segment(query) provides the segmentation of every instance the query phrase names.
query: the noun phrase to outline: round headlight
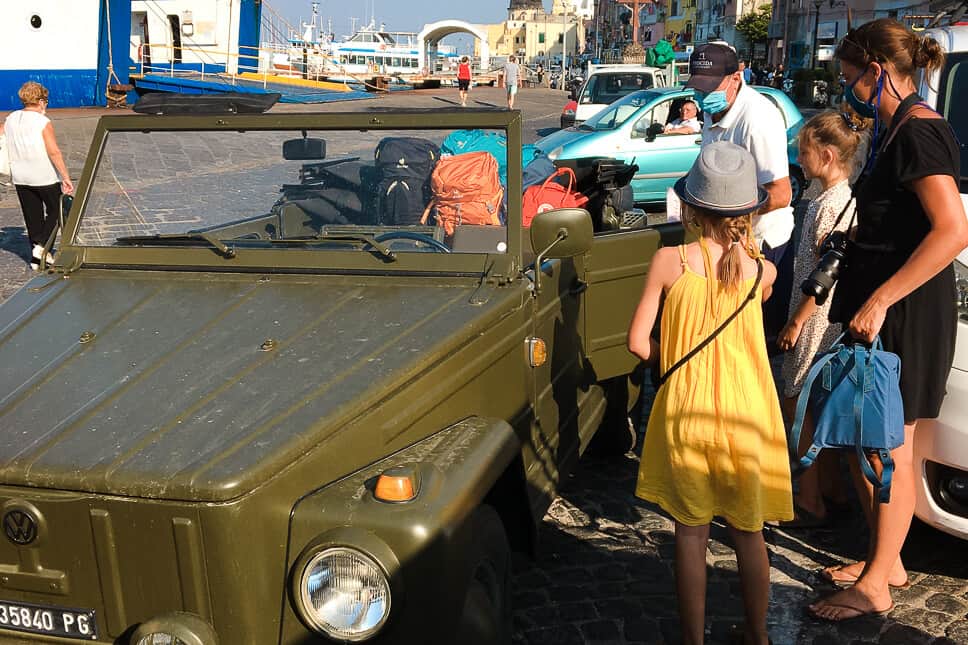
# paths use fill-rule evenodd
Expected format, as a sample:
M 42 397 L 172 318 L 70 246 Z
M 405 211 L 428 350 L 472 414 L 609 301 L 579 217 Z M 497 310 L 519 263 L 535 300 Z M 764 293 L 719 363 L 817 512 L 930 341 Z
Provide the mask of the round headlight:
M 381 567 L 370 557 L 353 549 L 335 547 L 325 549 L 311 558 L 302 571 L 299 590 L 304 617 L 313 628 L 335 639 L 359 641 L 369 638 L 381 629 L 389 616 L 390 604 L 390 589 L 386 575 Z

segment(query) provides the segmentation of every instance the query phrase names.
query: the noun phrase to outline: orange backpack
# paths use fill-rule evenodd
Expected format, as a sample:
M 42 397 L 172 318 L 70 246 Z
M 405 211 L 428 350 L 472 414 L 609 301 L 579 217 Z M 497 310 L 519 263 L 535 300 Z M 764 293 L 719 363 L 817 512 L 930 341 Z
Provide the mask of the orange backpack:
M 438 225 L 444 228 L 446 235 L 453 235 L 457 226 L 462 224 L 483 225 L 501 225 L 500 214 L 504 190 L 500 182 L 497 160 L 488 152 L 480 151 L 442 157 L 438 162 L 431 176 L 431 188 L 433 196 L 421 218 L 421 224 L 425 224 L 433 210 Z

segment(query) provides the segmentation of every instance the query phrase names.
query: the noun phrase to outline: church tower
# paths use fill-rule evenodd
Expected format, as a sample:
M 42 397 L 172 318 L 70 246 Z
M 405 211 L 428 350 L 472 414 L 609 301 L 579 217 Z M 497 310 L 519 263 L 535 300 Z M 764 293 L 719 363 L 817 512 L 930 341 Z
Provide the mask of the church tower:
M 510 4 L 508 8 L 508 12 L 527 11 L 539 11 L 544 12 L 542 0 L 510 0 Z

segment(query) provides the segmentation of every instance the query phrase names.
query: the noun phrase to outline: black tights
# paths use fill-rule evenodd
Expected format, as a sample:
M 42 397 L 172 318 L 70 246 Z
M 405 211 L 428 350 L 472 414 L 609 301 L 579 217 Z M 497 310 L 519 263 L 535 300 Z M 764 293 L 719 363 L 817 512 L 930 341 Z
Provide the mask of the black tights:
M 61 187 L 60 183 L 44 186 L 38 186 L 16 185 L 17 194 L 22 208 L 28 236 L 31 245 L 45 245 L 57 226 L 60 206 Z

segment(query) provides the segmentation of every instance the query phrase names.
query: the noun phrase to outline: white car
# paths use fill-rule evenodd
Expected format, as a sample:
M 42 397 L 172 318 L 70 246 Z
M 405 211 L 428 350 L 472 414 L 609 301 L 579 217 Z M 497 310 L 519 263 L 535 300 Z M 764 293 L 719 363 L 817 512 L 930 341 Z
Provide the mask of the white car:
M 947 394 L 938 418 L 920 423 L 915 433 L 914 454 L 917 482 L 916 516 L 931 526 L 964 539 L 968 539 L 968 249 L 956 259 L 957 292 L 959 319 L 955 357 L 947 384 Z M 964 144 L 968 141 L 968 59 L 968 26 L 959 26 L 932 30 L 925 33 L 934 37 L 949 55 L 944 69 L 922 80 L 919 93 L 948 120 L 962 144 L 960 191 L 968 211 L 968 153 Z
M 636 64 L 595 65 L 589 63 L 586 81 L 578 91 L 570 95 L 570 100 L 563 109 L 560 121 L 563 129 L 581 124 L 615 101 L 635 91 L 657 87 L 664 87 L 668 85 L 667 72 L 660 68 Z

